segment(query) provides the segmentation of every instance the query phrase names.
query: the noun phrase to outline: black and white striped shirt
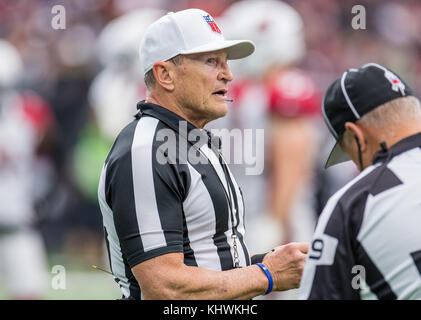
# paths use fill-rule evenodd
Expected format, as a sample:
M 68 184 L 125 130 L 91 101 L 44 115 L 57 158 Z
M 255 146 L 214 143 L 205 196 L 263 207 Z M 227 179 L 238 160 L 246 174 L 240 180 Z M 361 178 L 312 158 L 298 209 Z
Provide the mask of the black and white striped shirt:
M 137 105 L 140 111 L 135 120 L 125 127 L 117 138 L 105 162 L 101 175 L 98 192 L 111 268 L 125 298 L 140 298 L 140 288 L 131 271 L 132 267 L 146 260 L 171 252 L 183 252 L 185 264 L 213 270 L 228 270 L 234 267 L 233 231 L 239 236 L 237 242 L 240 266 L 246 266 L 250 264 L 249 254 L 243 240 L 244 232 L 244 207 L 241 191 L 218 151 L 219 140 L 205 130 L 199 130 L 191 124 L 172 112 L 160 106 L 142 101 Z M 194 161 L 183 152 L 183 148 L 195 155 Z M 189 134 L 194 132 L 200 134 L 193 142 Z M 176 140 L 167 139 L 173 132 Z M 165 143 L 169 148 L 162 148 Z
M 306 262 L 300 288 L 300 299 L 421 299 L 421 133 L 402 140 L 389 149 L 377 153 L 371 166 L 362 171 L 361 174 L 331 197 L 319 219 Z

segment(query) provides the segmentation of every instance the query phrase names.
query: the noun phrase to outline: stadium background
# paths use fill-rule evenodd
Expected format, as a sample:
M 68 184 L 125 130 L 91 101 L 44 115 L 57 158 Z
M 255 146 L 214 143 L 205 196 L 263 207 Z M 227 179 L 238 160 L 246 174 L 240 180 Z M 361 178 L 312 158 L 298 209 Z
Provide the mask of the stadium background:
M 96 42 L 101 32 L 110 21 L 132 10 L 151 7 L 172 11 L 195 7 L 208 11 L 216 20 L 235 1 L 223 0 L 105 0 L 92 1 L 72 0 L 65 1 L 23 0 L 11 1 L 0 0 L 0 37 L 9 41 L 19 50 L 24 63 L 24 70 L 18 88 L 33 90 L 46 100 L 53 116 L 54 128 L 50 134 L 50 139 L 43 153 L 47 160 L 48 168 L 38 182 L 42 181 L 44 193 L 37 199 L 35 206 L 39 220 L 39 225 L 48 256 L 47 283 L 42 299 L 115 299 L 120 297 L 120 291 L 110 275 L 90 266 L 96 265 L 109 270 L 102 233 L 102 220 L 96 198 L 98 178 L 102 163 L 113 141 L 100 130 L 89 96 L 89 91 L 93 81 L 103 68 Z M 371 61 L 386 65 L 402 75 L 413 87 L 418 95 L 421 91 L 421 3 L 415 0 L 401 1 L 378 1 L 295 0 L 287 2 L 302 15 L 307 52 L 300 66 L 314 81 L 321 95 L 326 88 L 344 69 L 358 66 Z M 58 4 L 63 5 L 66 10 L 66 30 L 55 30 L 51 27 L 52 7 Z M 66 269 L 66 290 L 52 290 L 50 283 L 54 275 L 51 271 L 54 265 L 63 265 Z M 353 5 L 366 7 L 366 30 L 354 30 L 351 25 Z M 0 299 L 9 298 L 0 281 Z

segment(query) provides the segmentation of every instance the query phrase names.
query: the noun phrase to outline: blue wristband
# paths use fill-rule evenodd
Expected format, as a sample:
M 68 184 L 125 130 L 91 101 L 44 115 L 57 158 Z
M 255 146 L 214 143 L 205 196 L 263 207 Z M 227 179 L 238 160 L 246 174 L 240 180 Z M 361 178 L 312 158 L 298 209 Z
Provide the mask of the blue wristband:
M 261 263 L 257 263 L 256 265 L 258 265 L 262 270 L 265 274 L 269 282 L 269 285 L 267 290 L 265 294 L 263 295 L 265 295 L 269 294 L 272 290 L 273 286 L 273 279 L 271 275 L 271 274 L 268 269 L 265 265 Z

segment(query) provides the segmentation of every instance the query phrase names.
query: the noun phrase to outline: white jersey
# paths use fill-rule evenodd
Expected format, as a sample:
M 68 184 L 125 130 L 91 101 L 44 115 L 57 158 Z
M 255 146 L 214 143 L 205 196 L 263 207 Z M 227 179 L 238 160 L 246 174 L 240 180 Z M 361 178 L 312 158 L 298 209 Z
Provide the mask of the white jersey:
M 31 168 L 36 141 L 36 134 L 31 124 L 26 117 L 18 94 L 12 93 L 2 97 L 0 104 L 0 226 L 20 226 L 30 222 L 33 216 L 33 206 L 31 192 Z

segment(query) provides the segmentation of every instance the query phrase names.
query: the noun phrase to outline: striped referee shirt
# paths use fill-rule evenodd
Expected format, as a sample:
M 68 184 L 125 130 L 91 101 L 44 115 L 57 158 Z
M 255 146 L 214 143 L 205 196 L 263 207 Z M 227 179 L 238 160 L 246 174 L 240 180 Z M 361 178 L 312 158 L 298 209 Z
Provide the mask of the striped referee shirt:
M 387 150 L 379 151 L 376 155 L 372 165 L 364 170 L 359 175 L 330 198 L 319 219 L 306 262 L 300 288 L 300 299 L 421 299 L 421 132 L 402 140 Z
M 233 231 L 238 237 L 237 243 L 240 267 L 250 265 L 249 255 L 243 240 L 244 232 L 244 208 L 242 194 L 240 189 L 219 152 L 221 142 L 206 130 L 199 130 L 179 116 L 163 107 L 142 101 L 138 105 L 139 112 L 134 120 L 121 131 L 113 145 L 102 169 L 98 193 L 111 269 L 122 291 L 124 298 L 137 299 L 141 298 L 140 288 L 130 268 L 146 260 L 171 252 L 183 252 L 185 264 L 213 270 L 228 270 L 234 267 Z M 200 133 L 194 139 L 190 138 L 192 133 Z M 171 132 L 175 138 L 171 141 Z M 164 144 L 170 148 L 163 148 Z

